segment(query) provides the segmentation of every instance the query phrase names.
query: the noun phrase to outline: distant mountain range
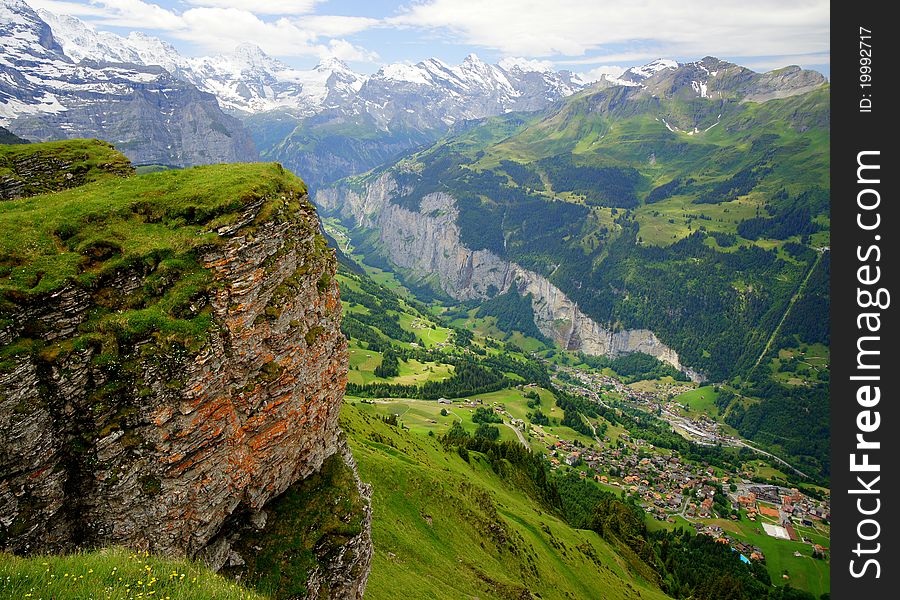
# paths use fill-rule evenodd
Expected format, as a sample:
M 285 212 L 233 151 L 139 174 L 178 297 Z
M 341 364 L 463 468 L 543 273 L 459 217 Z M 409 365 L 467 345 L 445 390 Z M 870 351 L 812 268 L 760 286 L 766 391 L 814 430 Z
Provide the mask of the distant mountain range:
M 430 144 L 446 133 L 470 127 L 473 121 L 506 113 L 539 111 L 586 88 L 639 87 L 655 96 L 704 97 L 742 96 L 746 100 L 762 100 L 814 88 L 823 82 L 820 74 L 793 68 L 762 75 L 712 58 L 685 65 L 664 58 L 591 83 L 575 73 L 551 70 L 533 60 L 508 58 L 491 65 L 471 54 L 455 67 L 434 58 L 414 64 L 390 64 L 368 76 L 355 72 L 338 59 L 329 59 L 309 70 L 294 69 L 252 45 L 243 44 L 227 55 L 194 58 L 182 56 L 171 44 L 137 31 L 125 36 L 96 31 L 77 18 L 34 9 L 22 0 L 0 0 L 0 124 L 19 136 L 36 141 L 76 137 L 98 137 L 111 141 L 137 164 L 184 165 L 255 160 L 277 160 L 298 173 L 314 188 L 370 169 L 414 148 Z
M 35 141 L 83 137 L 98 137 L 110 141 L 139 164 L 156 163 L 176 166 L 249 160 L 258 157 L 253 143 L 237 119 L 222 112 L 215 97 L 174 76 L 161 67 L 130 63 L 107 63 L 84 59 L 77 63 L 65 53 L 48 24 L 22 0 L 1 0 L 0 5 L 0 124 L 16 134 Z
M 216 96 L 224 110 L 239 113 L 257 113 L 286 108 L 298 116 L 308 116 L 341 106 L 350 111 L 368 112 L 385 125 L 399 112 L 415 108 L 397 100 L 385 102 L 398 92 L 414 93 L 433 104 L 428 112 L 441 115 L 436 120 L 448 126 L 461 119 L 479 118 L 512 110 L 534 110 L 585 87 L 587 82 L 575 74 L 544 69 L 531 61 L 508 59 L 491 66 L 472 53 L 458 66 L 450 66 L 434 58 L 412 65 L 398 63 L 387 65 L 371 76 L 356 73 L 338 59 L 327 59 L 311 70 L 297 70 L 268 55 L 255 45 L 242 43 L 231 54 L 194 58 L 183 57 L 171 44 L 136 31 L 125 37 L 106 32 L 96 32 L 76 17 L 56 15 L 45 10 L 38 10 L 39 17 L 48 24 L 65 54 L 77 62 L 86 60 L 162 67 L 174 75 Z
M 414 65 L 390 64 L 369 77 L 355 72 L 338 59 L 328 59 L 310 70 L 296 70 L 249 44 L 238 46 L 232 53 L 210 57 L 188 58 L 164 41 L 137 31 L 125 36 L 96 31 L 77 18 L 34 9 L 21 0 L 0 0 L 0 124 L 30 139 L 41 140 L 75 137 L 101 137 L 113 142 L 138 164 L 158 163 L 176 166 L 256 159 L 259 154 L 239 121 L 254 117 L 250 129 L 263 157 L 283 160 L 291 168 L 310 166 L 296 136 L 315 138 L 335 124 L 350 128 L 351 138 L 372 140 L 372 145 L 348 153 L 327 143 L 316 149 L 325 160 L 323 177 L 315 167 L 308 177 L 314 182 L 333 179 L 370 167 L 400 151 L 435 138 L 457 123 L 512 111 L 534 111 L 586 87 L 587 82 L 574 73 L 550 71 L 526 60 L 507 59 L 498 65 L 488 65 L 473 54 L 456 67 L 432 58 Z M 333 152 L 352 157 L 329 168 L 328 163 Z M 318 118 L 304 127 L 304 119 Z

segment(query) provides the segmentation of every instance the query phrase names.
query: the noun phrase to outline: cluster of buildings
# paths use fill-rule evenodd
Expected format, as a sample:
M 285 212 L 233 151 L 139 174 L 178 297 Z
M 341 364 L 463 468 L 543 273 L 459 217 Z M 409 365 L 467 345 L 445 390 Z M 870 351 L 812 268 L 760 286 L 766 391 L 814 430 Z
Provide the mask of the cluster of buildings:
M 546 434 L 539 426 L 532 426 L 532 431 L 545 443 L 552 469 L 565 465 L 578 468 L 583 477 L 592 477 L 604 485 L 620 488 L 638 497 L 645 510 L 662 520 L 670 519 L 678 513 L 686 516 L 707 517 L 714 516 L 712 506 L 717 484 L 728 483 L 729 477 L 717 477 L 712 468 L 695 465 L 683 461 L 675 454 L 668 456 L 650 451 L 652 447 L 641 439 L 631 439 L 625 432 L 619 435 L 620 444 L 586 447 L 576 440 L 566 440 L 552 434 Z
M 715 539 L 716 542 L 727 545 L 740 554 L 744 561 L 754 560 L 765 561 L 765 556 L 762 549 L 730 535 L 719 526 L 711 524 L 694 523 L 693 525 L 697 533 L 709 536 Z
M 811 527 L 816 523 L 830 520 L 830 506 L 829 502 L 812 498 L 802 493 L 796 488 L 742 482 L 737 485 L 737 491 L 728 494 L 734 505 L 744 509 L 749 519 L 755 520 L 758 515 L 768 517 L 781 525 L 792 540 L 800 540 L 794 529 L 795 524 Z
M 743 560 L 764 560 L 763 550 L 723 531 L 721 527 L 700 520 L 727 517 L 737 521 L 739 513 L 778 530 L 785 539 L 810 542 L 814 556 L 826 557 L 828 549 L 803 538 L 796 530 L 800 526 L 811 527 L 830 518 L 830 506 L 827 500 L 818 500 L 793 488 L 749 482 L 739 473 L 719 474 L 712 468 L 684 461 L 675 453 L 662 452 L 640 439 L 632 439 L 623 432 L 614 445 L 607 436 L 598 444 L 587 447 L 576 440 L 567 440 L 543 431 L 541 427 L 532 425 L 532 431 L 547 448 L 552 468 L 573 467 L 584 477 L 592 477 L 602 484 L 624 490 L 637 497 L 644 509 L 658 519 L 673 522 L 680 516 L 690 521 L 699 533 L 709 535 L 740 553 Z M 562 367 L 564 371 L 581 383 L 572 390 L 605 406 L 601 391 L 615 391 L 623 399 L 665 419 L 678 431 L 695 441 L 711 443 L 738 442 L 722 434 L 719 423 L 703 415 L 691 419 L 683 415 L 673 397 L 693 388 L 686 386 L 668 386 L 664 389 L 650 392 L 634 390 L 616 379 L 603 375 Z M 731 510 L 717 510 L 717 505 Z
M 662 418 L 684 437 L 699 444 L 706 445 L 718 444 L 735 446 L 739 445 L 739 439 L 723 432 L 720 423 L 706 415 L 689 416 L 682 414 L 682 410 L 689 408 L 677 402 L 673 399 L 682 393 L 692 390 L 692 386 L 681 384 L 656 384 L 656 389 L 648 391 L 635 389 L 614 378 L 598 373 L 584 371 L 567 367 L 558 367 L 559 370 L 582 384 L 576 392 L 604 405 L 600 390 L 615 392 L 625 401 Z

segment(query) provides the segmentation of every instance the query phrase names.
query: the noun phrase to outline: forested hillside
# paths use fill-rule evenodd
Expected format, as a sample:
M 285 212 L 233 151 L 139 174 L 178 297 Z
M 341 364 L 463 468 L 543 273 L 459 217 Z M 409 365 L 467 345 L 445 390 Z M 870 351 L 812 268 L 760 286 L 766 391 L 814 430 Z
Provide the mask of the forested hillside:
M 687 97 L 670 81 L 672 93 L 651 94 L 645 89 L 617 87 L 587 90 L 540 114 L 496 117 L 387 167 L 345 184 L 360 191 L 385 172 L 398 183 L 390 202 L 415 211 L 428 193 L 447 192 L 455 199 L 462 243 L 471 250 L 484 249 L 546 277 L 595 321 L 624 329 L 649 328 L 687 364 L 715 382 L 731 382 L 746 392 L 731 407 L 722 407 L 725 418 L 743 434 L 798 458 L 807 469 L 828 474 L 827 362 L 803 368 L 800 377 L 786 375 L 784 357 L 828 346 L 829 222 L 829 91 L 827 85 L 784 98 L 754 103 L 726 81 L 717 97 Z M 507 326 L 533 335 L 514 296 L 503 295 L 488 300 L 482 311 Z M 782 416 L 788 405 L 804 405 L 808 430 L 796 434 Z

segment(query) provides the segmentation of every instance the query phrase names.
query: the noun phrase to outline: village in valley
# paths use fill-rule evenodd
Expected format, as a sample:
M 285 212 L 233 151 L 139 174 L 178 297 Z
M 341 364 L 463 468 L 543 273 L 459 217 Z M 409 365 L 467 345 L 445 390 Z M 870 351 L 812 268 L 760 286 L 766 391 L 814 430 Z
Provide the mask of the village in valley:
M 743 437 L 725 421 L 721 393 L 739 393 L 725 384 L 700 384 L 667 374 L 649 373 L 622 374 L 610 368 L 593 366 L 579 354 L 549 350 L 540 342 L 519 334 L 506 337 L 489 319 L 473 316 L 472 309 L 459 310 L 440 319 L 412 308 L 397 297 L 397 326 L 412 335 L 391 342 L 400 354 L 395 374 L 381 378 L 375 370 L 384 362 L 386 345 L 361 344 L 351 338 L 348 401 L 366 414 L 384 419 L 414 434 L 440 437 L 457 424 L 472 437 L 490 433 L 492 440 L 520 444 L 545 457 L 549 469 L 558 475 L 589 480 L 601 489 L 636 503 L 645 511 L 647 530 L 686 530 L 709 537 L 733 550 L 744 563 L 763 565 L 773 580 L 802 589 L 826 591 L 829 579 L 830 498 L 828 490 L 774 453 Z M 477 365 L 490 360 L 506 384 L 481 393 L 447 385 L 458 368 L 450 364 L 463 357 Z M 364 283 L 342 274 L 347 312 L 357 319 L 375 319 L 375 307 L 364 307 Z M 545 382 L 514 372 L 528 361 L 541 364 Z M 421 397 L 421 386 L 441 387 L 444 396 Z M 566 410 L 564 397 L 577 398 L 578 409 Z
M 581 441 L 546 432 L 542 426 L 510 418 L 512 425 L 526 429 L 546 450 L 552 469 L 573 469 L 582 477 L 591 477 L 607 489 L 635 497 L 647 513 L 659 521 L 691 527 L 698 533 L 710 536 L 739 552 L 743 561 L 766 560 L 765 548 L 778 541 L 800 542 L 809 545 L 810 553 L 792 552 L 796 559 L 805 556 L 827 561 L 830 507 L 827 490 L 814 496 L 793 486 L 760 481 L 758 474 L 750 471 L 732 472 L 683 460 L 676 452 L 658 448 L 623 431 L 616 438 L 595 436 L 595 444 L 587 445 Z M 627 385 L 617 378 L 595 372 L 557 366 L 556 385 L 603 405 L 605 392 L 611 392 L 628 404 L 657 416 L 670 424 L 674 432 L 697 444 L 752 448 L 789 471 L 787 463 L 750 445 L 707 414 L 686 414 L 688 407 L 678 403 L 679 396 L 695 389 L 693 385 L 676 382 L 641 388 Z M 768 537 L 765 544 L 760 544 L 761 535 L 746 535 L 751 529 Z M 499 405 L 493 409 L 508 418 L 510 414 Z M 786 571 L 781 577 L 790 579 Z
M 558 418 L 542 425 L 530 421 L 524 402 L 550 395 L 536 384 L 523 384 L 512 390 L 474 397 L 432 402 L 412 400 L 375 400 L 367 403 L 405 408 L 394 413 L 405 423 L 424 406 L 440 407 L 440 415 L 469 425 L 474 412 L 488 410 L 496 414 L 505 439 L 516 440 L 547 457 L 551 470 L 577 473 L 579 477 L 592 479 L 605 490 L 636 499 L 657 527 L 688 527 L 734 549 L 744 562 L 777 560 L 781 577 L 789 584 L 794 568 L 784 558 L 822 561 L 827 572 L 830 507 L 827 490 L 810 486 L 800 489 L 797 485 L 763 476 L 779 472 L 770 466 L 777 458 L 760 450 L 758 465 L 737 473 L 683 458 L 677 451 L 658 447 L 632 435 L 625 428 L 591 425 L 594 436 L 586 436 L 558 423 Z M 691 412 L 679 402 L 683 394 L 697 391 L 693 384 L 677 382 L 639 386 L 624 384 L 620 379 L 595 372 L 555 366 L 554 385 L 604 406 L 610 397 L 668 422 L 676 433 L 696 444 L 754 448 L 707 414 Z M 420 423 L 426 430 L 441 425 L 443 420 L 437 415 Z M 539 403 L 550 416 L 558 409 Z
M 765 550 L 741 539 L 732 528 L 717 522 L 722 520 L 759 522 L 765 533 L 776 539 L 799 541 L 811 544 L 813 556 L 826 559 L 828 548 L 811 537 L 802 534 L 808 530 L 826 534 L 830 510 L 828 501 L 816 499 L 801 492 L 797 488 L 752 482 L 743 478 L 741 474 L 723 474 L 711 467 L 701 467 L 682 460 L 674 453 L 667 456 L 640 439 L 631 439 L 626 432 L 620 435 L 618 444 L 604 444 L 586 448 L 580 442 L 545 433 L 540 426 L 532 426 L 531 430 L 546 446 L 552 469 L 569 468 L 576 470 L 583 477 L 591 477 L 604 486 L 636 496 L 646 512 L 660 521 L 671 523 L 688 523 L 699 533 L 706 534 L 734 548 L 749 560 L 765 560 Z

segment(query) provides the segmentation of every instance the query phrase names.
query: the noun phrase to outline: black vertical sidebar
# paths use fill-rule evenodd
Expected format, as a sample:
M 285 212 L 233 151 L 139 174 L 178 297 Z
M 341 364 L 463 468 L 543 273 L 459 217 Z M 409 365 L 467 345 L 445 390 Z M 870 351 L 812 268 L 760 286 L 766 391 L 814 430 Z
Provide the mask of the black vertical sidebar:
M 831 444 L 831 540 L 830 557 L 832 598 L 867 600 L 900 598 L 900 564 L 897 551 L 900 515 L 900 452 L 900 419 L 898 387 L 899 372 L 896 303 L 900 303 L 900 290 L 896 285 L 900 264 L 900 213 L 896 210 L 900 163 L 897 152 L 900 106 L 897 101 L 898 23 L 887 13 L 891 3 L 832 3 L 831 34 L 831 105 L 832 111 L 831 162 Z

